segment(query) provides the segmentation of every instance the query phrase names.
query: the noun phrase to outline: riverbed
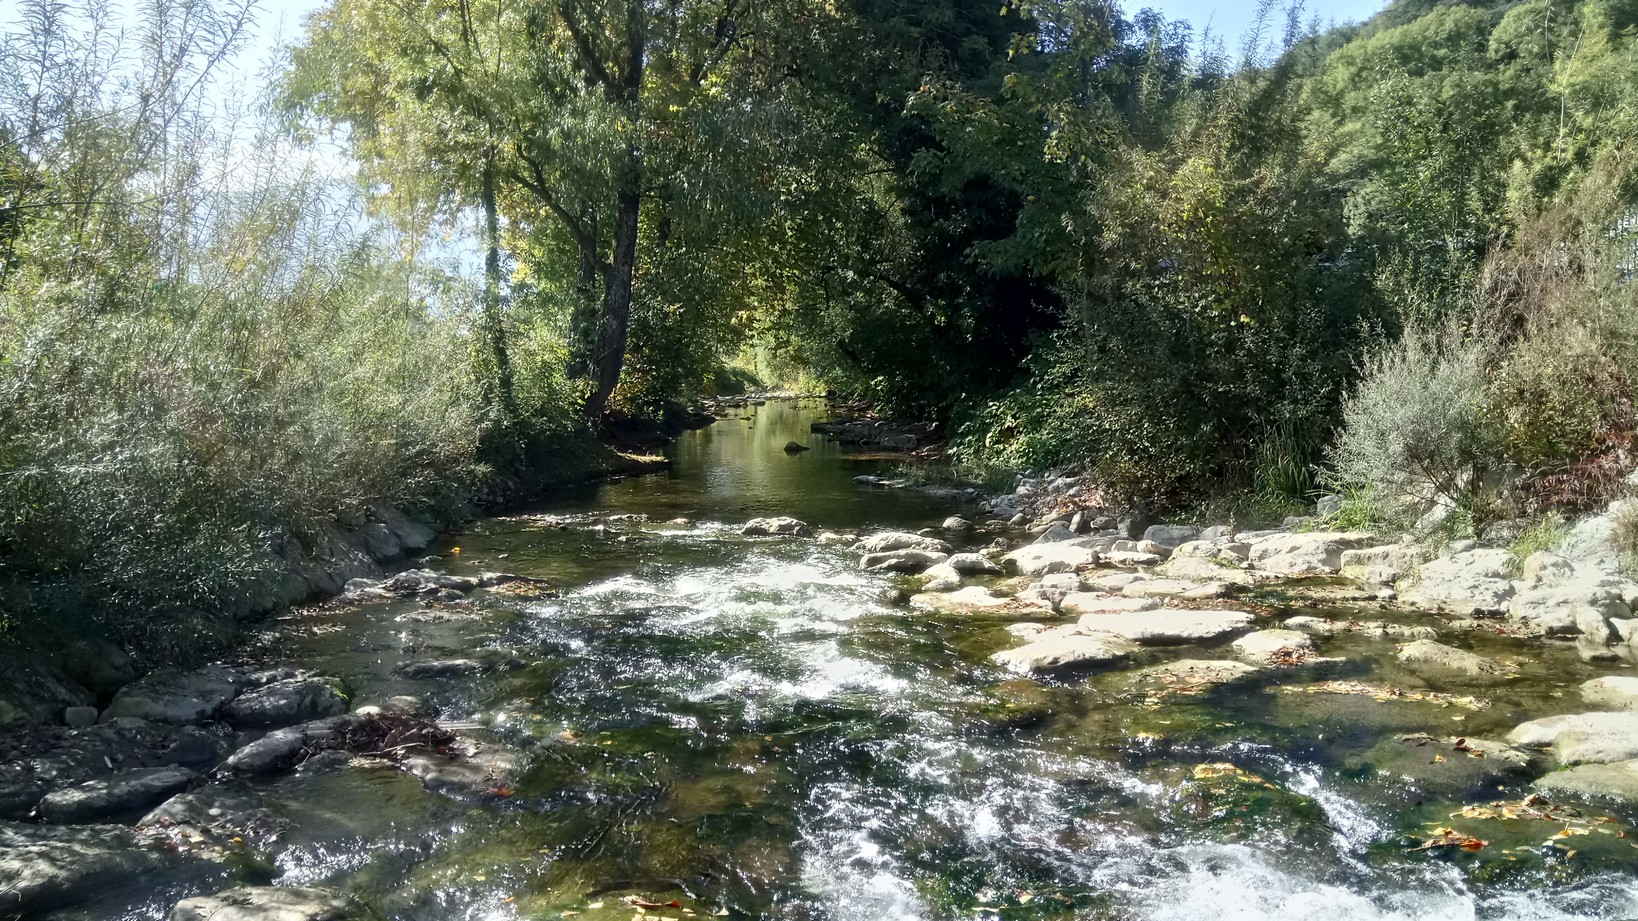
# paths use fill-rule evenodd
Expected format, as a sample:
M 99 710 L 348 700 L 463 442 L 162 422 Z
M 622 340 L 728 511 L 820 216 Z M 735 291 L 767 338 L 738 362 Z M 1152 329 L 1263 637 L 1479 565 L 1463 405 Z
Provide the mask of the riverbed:
M 1507 682 L 1431 682 L 1399 668 L 1393 638 L 1346 635 L 1319 640 L 1329 670 L 1271 671 L 1220 686 L 1137 685 L 1133 667 L 1023 679 L 992 663 L 990 653 L 1016 643 L 1003 618 L 913 610 L 906 579 L 863 571 L 846 541 L 740 535 L 748 518 L 784 514 L 836 532 L 927 528 L 965 509 L 946 495 L 859 486 L 853 477 L 894 471 L 895 461 L 826 443 L 808 432 L 823 403 L 774 402 L 741 410 L 674 445 L 670 470 L 565 494 L 448 537 L 416 565 L 463 575 L 498 569 L 544 581 L 525 590 L 481 591 L 457 606 L 403 600 L 302 608 L 265 625 L 249 656 L 343 678 L 357 704 L 409 695 L 470 738 L 519 757 L 518 770 L 490 789 L 439 793 L 389 764 L 325 759 L 251 787 L 280 829 L 253 872 L 281 885 L 325 885 L 397 919 L 709 917 L 858 921 L 885 919 L 1529 919 L 1638 917 L 1638 858 L 1630 811 L 1611 803 L 1530 801 L 1527 785 L 1485 772 L 1415 783 L 1381 769 L 1419 734 L 1495 739 L 1525 718 L 1582 709 L 1574 687 L 1612 668 L 1587 666 L 1568 648 L 1471 635 L 1462 642 L 1517 666 Z M 59 918 L 162 918 L 177 899 L 215 889 L 197 879 L 165 879 L 58 912 Z M 480 662 L 476 671 L 405 678 L 404 664 L 454 659 Z M 1222 655 L 1199 647 L 1147 650 L 1138 665 Z M 1425 847 L 1448 826 L 1483 847 Z M 1321 606 L 1258 616 L 1351 616 Z M 1420 614 L 1379 614 L 1413 624 Z

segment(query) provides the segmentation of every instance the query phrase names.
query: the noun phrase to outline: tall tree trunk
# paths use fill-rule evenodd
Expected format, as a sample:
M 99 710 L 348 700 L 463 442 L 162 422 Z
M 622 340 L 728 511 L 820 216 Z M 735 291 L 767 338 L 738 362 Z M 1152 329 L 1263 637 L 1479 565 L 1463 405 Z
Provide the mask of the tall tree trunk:
M 517 410 L 502 309 L 500 241 L 494 153 L 492 149 L 486 158 L 482 176 L 481 203 L 485 225 L 486 258 L 482 313 L 482 337 L 489 351 L 492 364 L 493 383 L 485 383 L 508 424 L 516 419 Z
M 614 238 L 613 262 L 609 276 L 597 346 L 593 358 L 596 387 L 587 400 L 584 410 L 585 418 L 594 425 L 602 418 L 623 370 L 632 300 L 632 286 L 637 249 L 641 199 L 636 150 L 628 149 L 630 179 L 619 193 Z

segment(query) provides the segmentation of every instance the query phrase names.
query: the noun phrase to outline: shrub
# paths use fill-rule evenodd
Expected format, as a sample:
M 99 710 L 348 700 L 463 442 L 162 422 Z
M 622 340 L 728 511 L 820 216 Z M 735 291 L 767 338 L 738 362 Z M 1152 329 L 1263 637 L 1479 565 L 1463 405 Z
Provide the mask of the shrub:
M 1433 503 L 1445 501 L 1472 512 L 1486 505 L 1487 477 L 1505 463 L 1505 432 L 1490 404 L 1489 370 L 1496 349 L 1484 335 L 1467 335 L 1449 323 L 1434 330 L 1410 328 L 1396 345 L 1375 352 L 1364 361 L 1362 381 L 1343 406 L 1343 429 L 1331 453 L 1333 486 L 1369 505 L 1380 520 L 1406 525 Z

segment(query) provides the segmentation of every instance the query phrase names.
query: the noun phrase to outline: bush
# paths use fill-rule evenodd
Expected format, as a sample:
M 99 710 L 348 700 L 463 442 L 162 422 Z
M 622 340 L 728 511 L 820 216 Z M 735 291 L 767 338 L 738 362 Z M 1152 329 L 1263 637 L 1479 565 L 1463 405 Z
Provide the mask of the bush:
M 1505 433 L 1489 398 L 1490 369 L 1496 349 L 1484 335 L 1469 335 L 1448 323 L 1434 330 L 1412 328 L 1394 345 L 1371 354 L 1364 363 L 1362 381 L 1343 406 L 1343 429 L 1331 454 L 1332 486 L 1368 505 L 1380 521 L 1407 525 L 1434 503 L 1447 502 L 1469 512 L 1481 512 L 1488 505 L 1489 476 L 1505 463 Z

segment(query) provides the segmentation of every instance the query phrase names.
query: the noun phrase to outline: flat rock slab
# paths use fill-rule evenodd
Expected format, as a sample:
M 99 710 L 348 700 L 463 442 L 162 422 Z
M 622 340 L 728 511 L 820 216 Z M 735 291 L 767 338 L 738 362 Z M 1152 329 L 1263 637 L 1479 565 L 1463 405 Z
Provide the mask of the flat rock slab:
M 1235 640 L 1232 645 L 1236 654 L 1246 661 L 1258 664 L 1266 664 L 1272 661 L 1294 660 L 1308 657 L 1314 650 L 1313 640 L 1306 632 L 1285 629 L 1255 631 Z
M 918 594 L 911 597 L 910 604 L 921 609 L 947 612 L 1037 616 L 1051 612 L 1051 606 L 1043 601 L 997 595 L 982 586 L 968 586 L 957 591 L 944 593 L 936 592 Z
M 39 811 L 46 820 L 60 824 L 79 824 L 110 816 L 147 810 L 187 788 L 198 779 L 198 775 L 184 768 L 163 767 L 127 770 L 49 793 L 39 803 Z
M 1387 638 L 1420 639 L 1435 639 L 1438 635 L 1437 630 L 1429 626 L 1395 624 L 1379 621 L 1332 620 L 1306 615 L 1299 615 L 1287 619 L 1283 624 L 1285 628 L 1321 636 L 1354 634 Z
M 1199 583 L 1216 582 L 1245 585 L 1254 582 L 1254 576 L 1239 568 L 1220 565 L 1212 560 L 1201 556 L 1182 556 L 1174 558 L 1159 569 L 1158 573 L 1165 578 Z
M 1613 710 L 1638 711 L 1638 677 L 1618 676 L 1606 676 L 1587 681 L 1582 686 L 1582 697 L 1588 704 Z
M 267 886 L 263 887 L 241 887 L 213 895 L 190 898 L 178 903 L 170 914 L 169 921 L 348 921 L 362 916 L 358 907 L 347 898 L 325 889 Z
M 1023 646 L 995 653 L 991 659 L 1002 667 L 1021 673 L 1045 672 L 1065 668 L 1105 665 L 1125 660 L 1135 651 L 1134 645 L 1126 640 L 1106 634 L 1067 631 L 1062 628 L 1055 628 L 1043 632 Z
M 107 887 L 121 885 L 131 878 L 159 867 L 159 855 L 140 849 L 133 830 L 118 826 L 39 826 L 0 822 L 0 912 L 27 917 L 33 913 L 78 902 Z
M 1607 798 L 1629 803 L 1638 803 L 1638 759 L 1608 763 L 1587 764 L 1552 772 L 1538 779 L 1533 787 L 1548 793 L 1567 793 L 1590 798 Z
M 133 717 L 154 722 L 182 725 L 198 723 L 210 718 L 250 683 L 249 675 L 242 670 L 221 666 L 212 666 L 193 671 L 162 670 L 151 674 L 119 690 L 100 718 L 105 722 L 120 717 Z
M 1289 575 L 1309 573 L 1335 573 L 1340 569 L 1342 552 L 1365 546 L 1374 540 L 1372 535 L 1356 532 L 1307 532 L 1275 534 L 1246 541 L 1250 546 L 1249 559 L 1253 566 L 1259 570 Z
M 339 683 L 333 679 L 306 677 L 275 681 L 258 688 L 251 689 L 229 703 L 224 712 L 227 718 L 237 726 L 260 728 L 292 725 L 346 712 L 348 699 L 339 691 Z
M 1143 598 L 1178 598 L 1190 600 L 1200 600 L 1221 597 L 1228 593 L 1228 585 L 1223 582 L 1198 583 L 1190 581 L 1170 579 L 1148 579 L 1126 585 L 1121 591 L 1126 597 Z
M 1501 678 L 1512 672 L 1503 664 L 1476 654 L 1438 643 L 1432 640 L 1422 639 L 1407 644 L 1398 653 L 1398 660 L 1417 673 L 1427 675 L 1462 675 L 1474 677 Z
M 1248 679 L 1260 673 L 1262 669 L 1243 662 L 1227 660 L 1211 660 L 1181 659 L 1142 669 L 1133 676 L 1134 683 L 1159 684 L 1174 688 L 1196 688 L 1201 689 L 1229 684 Z
M 1461 552 L 1429 562 L 1421 567 L 1415 587 L 1404 595 L 1404 601 L 1413 606 L 1449 611 L 1459 614 L 1489 614 L 1503 612 L 1516 591 L 1511 577 L 1519 565 L 1517 557 L 1508 550 L 1483 548 Z
M 1158 599 L 1148 598 L 1134 598 L 1097 592 L 1075 592 L 1065 596 L 1061 603 L 1061 609 L 1066 612 L 1085 615 L 1090 614 L 1125 613 L 1139 612 L 1155 610 L 1161 608 L 1161 603 Z
M 1099 557 L 1098 551 L 1071 542 L 1055 542 L 1043 544 L 1032 544 L 1009 553 L 1004 559 L 1015 564 L 1021 574 L 1030 575 L 1070 572 L 1097 564 Z
M 1176 645 L 1216 640 L 1248 629 L 1254 621 L 1253 614 L 1237 611 L 1212 610 L 1160 609 L 1155 611 L 1084 615 L 1079 622 L 1080 628 L 1116 635 L 1142 645 Z
M 1608 763 L 1638 759 L 1638 712 L 1593 712 L 1549 717 L 1522 723 L 1508 734 L 1507 741 L 1515 745 L 1530 748 L 1553 748 L 1560 761 L 1567 765 L 1586 763 Z

